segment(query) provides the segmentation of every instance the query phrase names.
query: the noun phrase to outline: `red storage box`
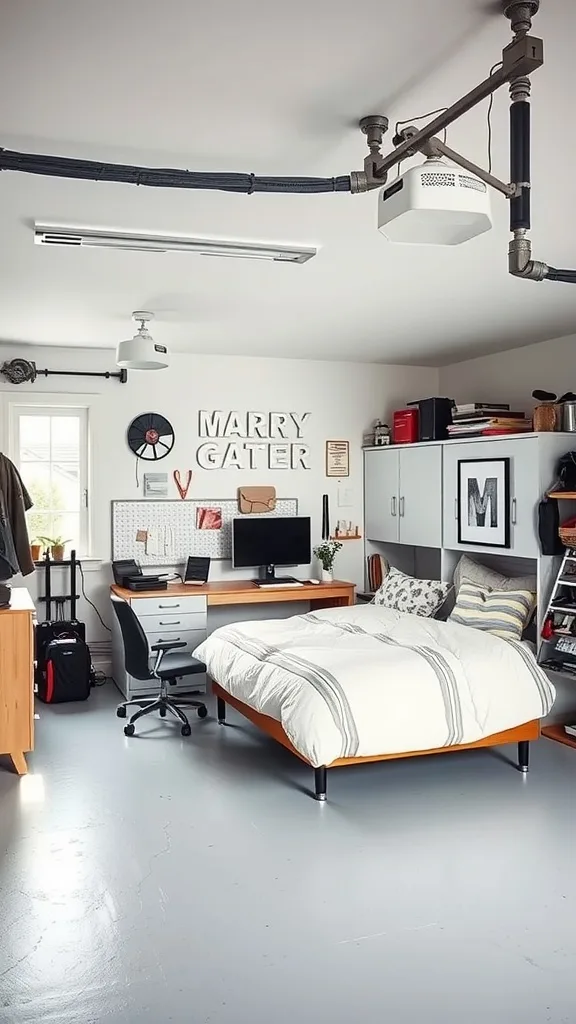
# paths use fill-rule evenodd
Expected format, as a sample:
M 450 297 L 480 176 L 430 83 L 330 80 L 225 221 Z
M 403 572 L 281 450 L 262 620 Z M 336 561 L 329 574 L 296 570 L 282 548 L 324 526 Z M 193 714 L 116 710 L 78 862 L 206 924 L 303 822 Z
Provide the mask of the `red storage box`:
M 394 412 L 393 417 L 393 426 L 392 435 L 394 444 L 413 443 L 419 441 L 419 412 L 417 408 L 410 408 L 399 410 Z

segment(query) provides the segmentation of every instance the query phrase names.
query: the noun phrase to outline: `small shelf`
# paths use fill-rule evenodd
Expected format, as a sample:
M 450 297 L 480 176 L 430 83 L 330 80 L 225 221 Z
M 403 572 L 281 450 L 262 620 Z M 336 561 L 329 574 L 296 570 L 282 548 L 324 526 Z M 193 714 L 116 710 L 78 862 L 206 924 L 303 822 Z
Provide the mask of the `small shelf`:
M 550 605 L 549 611 L 561 614 L 566 614 L 576 616 L 576 607 L 571 606 L 559 605 Z
M 576 738 L 566 733 L 563 725 L 552 725 L 542 728 L 541 732 L 542 736 L 556 741 L 573 748 L 576 748 Z
M 330 541 L 339 541 L 337 542 L 346 541 L 361 540 L 362 536 L 359 534 L 357 535 L 345 536 L 339 535 L 334 535 L 330 537 Z

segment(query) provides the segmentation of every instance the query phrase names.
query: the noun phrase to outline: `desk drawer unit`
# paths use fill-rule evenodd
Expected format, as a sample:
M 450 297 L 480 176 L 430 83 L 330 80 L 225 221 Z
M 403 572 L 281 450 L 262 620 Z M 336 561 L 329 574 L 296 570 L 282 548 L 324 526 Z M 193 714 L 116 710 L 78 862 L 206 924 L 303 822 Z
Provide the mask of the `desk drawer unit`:
M 147 635 L 165 630 L 172 632 L 206 629 L 206 612 L 202 613 L 176 613 L 165 612 L 158 614 L 152 614 L 144 616 L 140 615 L 139 608 L 134 608 L 144 630 Z
M 206 638 L 206 627 L 202 629 L 175 631 L 174 632 L 166 630 L 152 633 L 147 633 L 147 637 L 150 647 L 157 643 L 164 641 L 181 641 L 186 643 L 186 648 L 177 648 L 177 653 L 187 653 L 192 655 L 194 651 Z M 153 663 L 157 653 L 153 652 Z
M 150 647 L 162 640 L 180 640 L 186 642 L 186 647 L 177 649 L 183 653 L 191 654 L 207 636 L 207 617 L 206 598 L 202 596 L 169 596 L 165 594 L 150 598 L 133 598 L 130 603 L 138 618 L 146 635 Z M 137 680 L 125 671 L 122 638 L 114 616 L 112 621 L 113 633 L 113 664 L 114 678 L 118 686 L 127 699 L 142 695 L 147 696 L 158 691 L 158 684 L 155 680 L 143 681 Z M 198 674 L 181 679 L 168 690 L 172 694 L 206 691 L 206 674 Z M 151 668 L 156 658 L 154 654 L 151 661 Z
M 151 616 L 161 616 L 166 613 L 172 614 L 201 614 L 206 618 L 206 596 L 171 596 L 166 594 L 162 597 L 132 599 L 131 605 L 140 618 Z

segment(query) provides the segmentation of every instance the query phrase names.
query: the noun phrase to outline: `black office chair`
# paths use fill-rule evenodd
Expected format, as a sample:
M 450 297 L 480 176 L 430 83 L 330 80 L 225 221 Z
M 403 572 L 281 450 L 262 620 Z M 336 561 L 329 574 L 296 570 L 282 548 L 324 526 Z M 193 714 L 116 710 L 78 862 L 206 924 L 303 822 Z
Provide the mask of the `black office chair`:
M 121 598 L 112 597 L 112 604 L 119 623 L 123 641 L 125 666 L 127 672 L 138 680 L 158 679 L 160 690 L 158 698 L 138 698 L 126 701 L 117 707 L 117 716 L 125 719 L 129 705 L 136 705 L 140 708 L 131 717 L 124 729 L 125 736 L 134 735 L 136 720 L 157 710 L 162 718 L 169 710 L 182 724 L 180 733 L 184 736 L 191 736 L 191 726 L 181 707 L 195 708 L 199 718 L 205 718 L 208 712 L 204 703 L 186 698 L 179 698 L 175 702 L 168 694 L 168 683 L 174 683 L 178 678 L 207 671 L 202 662 L 188 654 L 173 652 L 186 646 L 184 641 L 164 641 L 156 643 L 150 649 L 141 623 L 129 604 Z M 150 670 L 149 663 L 150 651 L 155 652 L 157 656 L 154 668 Z

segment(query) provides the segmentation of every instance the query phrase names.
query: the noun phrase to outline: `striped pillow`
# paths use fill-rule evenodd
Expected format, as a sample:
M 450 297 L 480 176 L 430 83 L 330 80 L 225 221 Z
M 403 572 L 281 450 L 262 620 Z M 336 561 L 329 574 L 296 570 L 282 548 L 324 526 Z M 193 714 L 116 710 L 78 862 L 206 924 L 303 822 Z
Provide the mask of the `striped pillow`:
M 454 608 L 449 617 L 450 621 L 487 631 L 505 639 L 519 640 L 534 611 L 536 595 L 526 590 L 508 591 L 487 590 L 465 579 L 461 583 Z

